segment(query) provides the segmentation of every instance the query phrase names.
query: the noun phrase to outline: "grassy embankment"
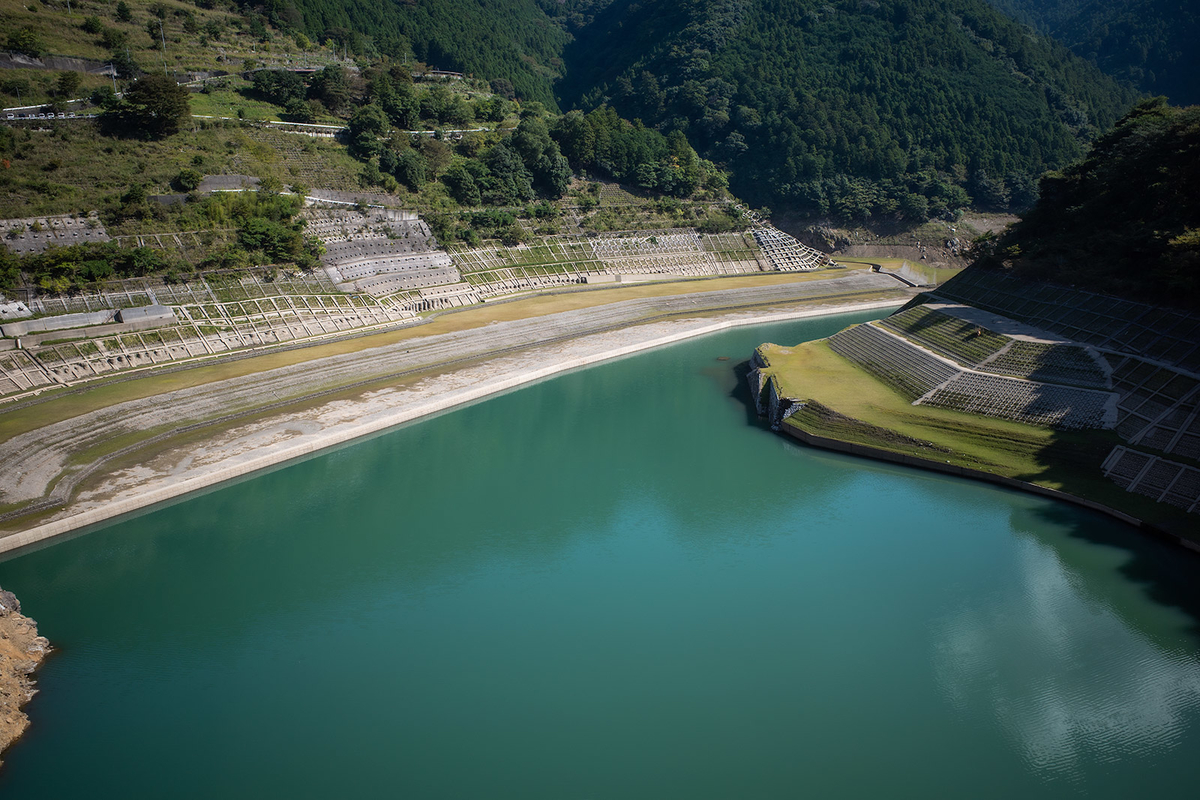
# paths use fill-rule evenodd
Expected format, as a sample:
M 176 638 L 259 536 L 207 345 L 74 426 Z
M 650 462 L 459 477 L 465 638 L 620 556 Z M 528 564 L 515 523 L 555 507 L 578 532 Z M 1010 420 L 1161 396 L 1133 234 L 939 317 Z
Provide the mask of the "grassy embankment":
M 910 270 L 923 277 L 925 285 L 939 285 L 961 272 L 963 268 L 954 268 L 938 267 L 902 258 L 872 258 L 868 259 L 854 258 L 838 258 L 834 258 L 839 264 L 868 266 L 879 265 L 885 270 L 899 272 L 901 268 L 907 266 Z
M 45 214 L 78 213 L 105 206 L 133 185 L 141 185 L 151 194 L 175 192 L 170 183 L 187 167 L 208 174 L 243 174 L 277 179 L 282 185 L 303 184 L 310 187 L 357 188 L 361 166 L 335 141 L 242 127 L 236 123 L 200 124 L 162 141 L 145 141 L 98 136 L 91 122 L 64 120 L 50 124 L 51 130 L 38 132 L 25 128 L 16 129 L 16 152 L 10 158 L 10 167 L 0 175 L 0 220 Z M 174 231 L 170 218 L 141 220 L 132 226 L 113 226 L 110 234 Z
M 230 78 L 215 84 L 206 91 L 194 92 L 190 95 L 190 108 L 191 114 L 202 117 L 211 117 L 257 121 L 279 121 L 282 117 L 280 108 L 270 102 L 256 98 L 248 91 L 249 83 L 242 78 Z M 323 123 L 332 123 L 343 124 L 340 120 L 330 118 L 316 121 Z
M 913 406 L 910 399 L 832 351 L 823 340 L 790 347 L 766 345 L 764 351 L 784 396 L 814 401 L 785 421 L 784 425 L 817 436 L 982 471 L 1039 485 L 1103 504 L 1190 539 L 1198 540 L 1195 517 L 1181 510 L 1120 489 L 1102 475 L 1099 465 L 1120 439 L 1113 431 L 1064 431 L 926 406 Z
M 223 7 L 205 8 L 190 0 L 124 0 L 132 13 L 129 21 L 120 20 L 115 0 L 73 0 L 69 10 L 66 0 L 0 0 L 0 15 L 5 31 L 32 30 L 40 54 L 81 58 L 108 63 L 115 52 L 126 54 L 144 70 L 192 71 L 201 70 L 238 71 L 244 58 L 253 58 L 262 63 L 309 58 L 315 65 L 334 58 L 333 52 L 310 44 L 306 51 L 291 37 L 274 35 L 265 43 L 251 33 L 244 17 Z M 4 76 L 29 79 L 30 91 L 22 93 L 21 100 L 25 105 L 56 100 L 54 81 L 59 73 L 47 70 L 19 70 Z M 102 28 L 97 32 L 88 31 L 87 19 L 97 17 Z M 6 106 L 15 104 L 16 95 L 5 92 L 0 96 Z M 103 84 L 88 77 L 84 87 Z M 164 12 L 161 20 L 154 11 L 160 7 Z

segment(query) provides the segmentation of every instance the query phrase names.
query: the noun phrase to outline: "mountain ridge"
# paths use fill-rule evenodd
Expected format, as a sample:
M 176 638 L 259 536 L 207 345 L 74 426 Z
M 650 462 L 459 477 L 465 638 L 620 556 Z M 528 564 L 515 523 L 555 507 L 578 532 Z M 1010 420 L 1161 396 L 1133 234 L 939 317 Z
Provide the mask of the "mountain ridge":
M 560 84 L 560 103 L 585 107 L 610 101 L 621 114 L 667 130 L 684 130 L 702 154 L 731 166 L 735 190 L 757 202 L 795 204 L 850 219 L 897 213 L 914 218 L 964 205 L 964 191 L 981 207 L 1008 210 L 1027 207 L 1036 196 L 1036 177 L 1081 155 L 1084 144 L 1123 114 L 1136 95 L 1061 46 L 1036 36 L 978 0 L 834 0 L 830 3 L 765 0 L 689 0 L 679 3 L 616 1 L 596 16 L 590 36 L 577 38 L 566 50 L 567 76 Z
M 988 0 L 994 7 L 1058 40 L 1114 77 L 1129 82 L 1150 95 L 1162 94 L 1178 106 L 1200 103 L 1200 51 L 1194 44 L 1200 37 L 1200 9 L 1179 0 Z

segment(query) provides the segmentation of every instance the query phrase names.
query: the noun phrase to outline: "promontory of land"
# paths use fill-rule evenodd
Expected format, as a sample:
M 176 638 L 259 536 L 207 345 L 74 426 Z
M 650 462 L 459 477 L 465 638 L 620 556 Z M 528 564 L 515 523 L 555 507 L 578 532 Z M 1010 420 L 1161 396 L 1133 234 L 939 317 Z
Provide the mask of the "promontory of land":
M 1200 542 L 1200 330 L 1200 204 L 1193 191 L 1200 164 L 1200 107 L 1172 108 L 1159 99 L 1141 103 L 1098 141 L 1083 160 L 1042 180 L 1039 203 L 999 237 L 977 241 L 975 263 L 882 321 L 851 327 L 825 340 L 788 348 L 764 344 L 756 353 L 752 387 L 775 427 L 812 443 L 977 476 L 1043 491 L 1050 489 L 1103 506 L 1176 537 L 1196 550 Z

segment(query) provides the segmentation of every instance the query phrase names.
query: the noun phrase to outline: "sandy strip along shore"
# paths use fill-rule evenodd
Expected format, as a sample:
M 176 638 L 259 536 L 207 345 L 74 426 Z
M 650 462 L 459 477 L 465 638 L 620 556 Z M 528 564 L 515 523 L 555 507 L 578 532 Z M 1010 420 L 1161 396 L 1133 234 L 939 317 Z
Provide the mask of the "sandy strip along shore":
M 21 518 L 40 510 L 42 523 L 30 528 L 10 511 L 0 541 L 1 553 L 191 492 L 570 369 L 733 326 L 899 305 L 908 295 L 894 292 L 895 282 L 865 273 L 855 273 L 828 280 L 630 301 L 420 338 L 117 404 L 45 426 L 0 443 L 0 503 L 25 503 Z M 196 430 L 203 432 L 203 440 L 172 447 L 170 442 Z

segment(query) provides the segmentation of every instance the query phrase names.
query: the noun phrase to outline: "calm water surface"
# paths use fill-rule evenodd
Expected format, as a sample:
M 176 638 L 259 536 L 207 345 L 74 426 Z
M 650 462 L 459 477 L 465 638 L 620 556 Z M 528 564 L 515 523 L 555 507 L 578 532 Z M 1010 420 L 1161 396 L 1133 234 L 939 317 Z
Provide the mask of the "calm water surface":
M 31 730 L 0 769 L 3 798 L 560 798 L 1195 797 L 1200 771 L 1200 648 L 1194 575 L 1199 565 L 1096 515 L 996 488 L 799 448 L 756 425 L 735 391 L 734 365 L 763 340 L 790 342 L 827 335 L 860 317 L 840 317 L 718 335 L 580 371 L 309 460 L 0 564 L 0 585 L 15 591 L 60 651 L 42 670 Z

